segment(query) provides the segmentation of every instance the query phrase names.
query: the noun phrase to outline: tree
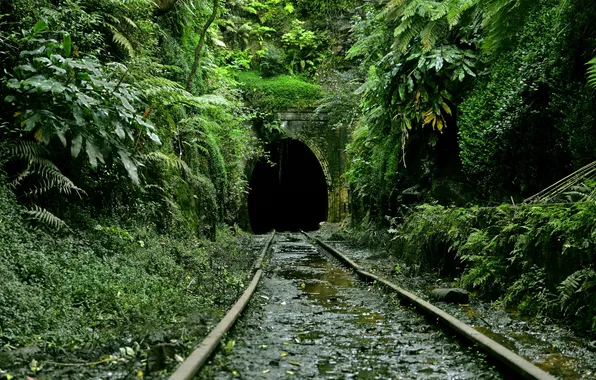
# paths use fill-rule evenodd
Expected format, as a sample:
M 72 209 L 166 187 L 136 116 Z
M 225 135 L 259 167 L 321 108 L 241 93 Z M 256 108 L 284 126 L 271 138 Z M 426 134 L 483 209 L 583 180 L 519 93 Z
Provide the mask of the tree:
M 213 0 L 213 9 L 211 15 L 205 24 L 201 32 L 200 39 L 195 50 L 195 53 L 193 65 L 187 81 L 186 90 L 190 92 L 192 87 L 193 81 L 199 66 L 201 56 L 203 47 L 205 42 L 206 35 L 209 28 L 214 21 L 216 17 L 219 7 L 219 0 Z

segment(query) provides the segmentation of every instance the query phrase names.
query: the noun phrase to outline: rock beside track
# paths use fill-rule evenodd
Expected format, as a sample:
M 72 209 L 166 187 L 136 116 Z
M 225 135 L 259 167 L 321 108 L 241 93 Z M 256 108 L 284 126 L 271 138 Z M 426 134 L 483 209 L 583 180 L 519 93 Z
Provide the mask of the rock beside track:
M 469 303 L 469 294 L 466 290 L 458 288 L 441 288 L 435 289 L 430 293 L 431 298 L 441 301 L 445 302 L 461 304 L 465 304 Z

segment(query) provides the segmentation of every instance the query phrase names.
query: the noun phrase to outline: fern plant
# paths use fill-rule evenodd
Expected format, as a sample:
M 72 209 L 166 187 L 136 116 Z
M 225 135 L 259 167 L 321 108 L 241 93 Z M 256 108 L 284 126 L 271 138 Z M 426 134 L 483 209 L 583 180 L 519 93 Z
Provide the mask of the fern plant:
M 592 87 L 596 88 L 596 57 L 595 57 L 588 62 L 589 69 L 588 67 L 588 82 Z
M 596 272 L 591 268 L 586 268 L 577 271 L 568 276 L 558 287 L 560 305 L 562 311 L 569 307 L 569 305 L 575 294 L 594 288 L 596 285 Z
M 56 229 L 67 228 L 67 224 L 61 219 L 46 209 L 40 207 L 36 205 L 33 205 L 33 208 L 25 211 L 24 212 L 29 218 Z
M 31 196 L 38 196 L 55 189 L 61 194 L 70 195 L 74 193 L 80 196 L 86 192 L 77 186 L 67 177 L 63 174 L 60 170 L 52 161 L 48 159 L 49 153 L 46 148 L 34 141 L 16 141 L 10 148 L 12 157 L 24 161 L 26 166 L 24 170 L 15 177 L 12 181 L 8 183 L 9 187 L 15 189 L 20 187 L 26 179 L 32 176 L 37 176 L 37 181 L 29 188 L 23 190 L 24 195 Z
M 456 31 L 460 33 L 465 29 L 472 31 L 476 30 L 480 27 L 484 28 L 486 35 L 483 42 L 483 48 L 488 52 L 493 53 L 497 52 L 509 43 L 517 31 L 523 24 L 525 18 L 537 1 L 529 0 L 525 1 L 515 0 L 450 0 L 446 1 L 428 0 L 394 0 L 389 2 L 378 16 L 380 20 L 393 25 L 394 47 L 395 51 L 404 52 L 414 42 L 419 43 L 424 50 L 429 50 L 442 38 L 452 31 Z

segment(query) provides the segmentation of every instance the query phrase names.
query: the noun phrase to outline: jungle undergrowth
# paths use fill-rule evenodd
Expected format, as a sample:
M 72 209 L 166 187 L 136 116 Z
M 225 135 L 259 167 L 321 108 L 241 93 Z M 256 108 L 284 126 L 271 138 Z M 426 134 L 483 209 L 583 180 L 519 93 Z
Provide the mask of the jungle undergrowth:
M 0 369 L 13 376 L 51 377 L 65 368 L 51 363 L 60 362 L 70 364 L 104 361 L 97 370 L 125 370 L 146 371 L 150 351 L 161 344 L 176 344 L 176 352 L 185 355 L 184 343 L 192 347 L 221 317 L 242 291 L 252 267 L 256 253 L 241 247 L 237 231 L 219 227 L 216 243 L 189 235 L 184 236 L 158 232 L 148 224 L 123 218 L 95 218 L 86 214 L 87 224 L 73 230 L 56 233 L 43 226 L 33 228 L 10 191 L 0 186 L 0 239 L 3 243 L 0 249 L 0 275 L 3 280 L 3 291 L 0 296 Z M 37 364 L 34 369 L 30 364 L 33 359 Z M 152 370 L 161 369 L 162 364 Z
M 536 205 L 456 208 L 426 204 L 419 206 L 402 221 L 389 218 L 390 228 L 369 222 L 351 227 L 349 234 L 341 234 L 353 242 L 377 247 L 387 252 L 390 257 L 400 260 L 404 265 L 426 271 L 433 271 L 453 285 L 470 290 L 473 295 L 492 302 L 499 307 L 514 311 L 521 316 L 554 319 L 571 325 L 575 331 L 596 336 L 596 273 L 593 266 L 593 247 L 596 242 L 596 204 L 590 200 L 571 204 Z

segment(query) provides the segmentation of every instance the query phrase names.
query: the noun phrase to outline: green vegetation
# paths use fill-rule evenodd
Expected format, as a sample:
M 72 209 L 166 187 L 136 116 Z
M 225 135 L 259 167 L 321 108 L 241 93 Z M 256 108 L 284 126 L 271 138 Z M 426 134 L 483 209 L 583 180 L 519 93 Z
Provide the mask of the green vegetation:
M 238 72 L 238 80 L 250 104 L 262 110 L 276 111 L 294 109 L 298 110 L 315 108 L 322 95 L 321 87 L 315 84 L 309 83 L 300 78 L 287 75 L 283 75 L 267 78 L 260 77 L 258 72 Z
M 575 322 L 581 330 L 596 334 L 593 250 L 593 201 L 590 169 L 574 177 L 572 183 L 560 185 L 560 193 L 534 199 L 531 207 L 522 201 L 596 159 L 594 141 L 596 93 L 593 87 L 596 34 L 590 24 L 596 14 L 595 4 L 582 0 L 561 2 L 546 0 L 518 2 L 510 0 L 437 1 L 429 0 L 410 0 L 367 5 L 366 16 L 354 26 L 356 40 L 348 57 L 363 59 L 369 69 L 366 80 L 357 92 L 361 95 L 359 120 L 349 147 L 352 162 L 347 176 L 352 192 L 351 213 L 362 240 L 388 239 L 379 229 L 389 229 L 393 239 L 388 246 L 395 256 L 437 268 L 446 276 L 456 277 L 458 284 L 527 315 L 545 315 Z
M 262 120 L 270 120 L 278 110 L 313 108 L 324 93 L 317 81 L 320 63 L 336 55 L 330 45 L 340 38 L 323 23 L 325 12 L 309 20 L 300 18 L 312 9 L 280 1 L 124 0 L 19 0 L 0 3 L 0 119 L 0 274 L 5 280 L 0 290 L 0 376 L 68 377 L 68 372 L 93 378 L 103 371 L 152 374 L 177 365 L 174 355 L 159 358 L 160 344 L 175 345 L 175 353 L 185 356 L 235 299 L 251 270 L 253 252 L 240 245 L 240 228 L 248 227 L 246 165 L 263 155 L 263 142 L 252 136 Z M 333 9 L 336 19 L 349 19 L 348 1 Z M 92 366 L 61 366 L 70 363 L 99 363 Z
M 516 307 L 520 314 L 530 316 L 566 317 L 575 324 L 579 331 L 596 332 L 596 273 L 591 265 L 594 261 L 596 206 L 593 202 L 578 202 L 572 205 L 534 205 L 520 206 L 504 205 L 494 208 L 479 207 L 459 208 L 426 205 L 420 207 L 400 225 L 391 230 L 394 236 L 391 246 L 409 262 L 423 262 L 428 265 L 439 268 L 445 275 L 457 276 L 456 284 L 473 290 L 478 294 L 500 302 L 505 307 Z
M 28 366 L 33 358 L 50 371 L 63 368 L 52 363 L 94 362 L 106 359 L 111 361 L 110 370 L 146 371 L 138 361 L 156 345 L 174 339 L 192 346 L 194 340 L 207 332 L 206 321 L 216 320 L 241 292 L 254 258 L 242 252 L 237 240 L 222 230 L 219 234 L 219 243 L 210 243 L 192 236 L 178 236 L 156 233 L 150 215 L 143 215 L 142 209 L 131 215 L 122 210 L 123 219 L 94 218 L 89 210 L 78 208 L 72 217 L 80 224 L 76 231 L 55 233 L 31 229 L 12 193 L 0 186 L 0 239 L 2 243 L 0 250 L 0 275 L 4 279 L 0 296 L 0 343 L 6 350 L 0 353 L 0 366 L 14 376 L 36 375 Z M 12 349 L 30 346 L 30 355 Z M 121 353 L 120 348 L 134 348 L 133 353 Z M 169 367 L 177 363 L 172 360 Z M 77 373 L 85 369 L 77 368 Z
M 596 9 L 592 0 L 447 0 L 359 1 L 203 0 L 19 0 L 0 2 L 0 224 L 0 275 L 7 281 L 0 291 L 0 369 L 35 376 L 24 357 L 12 354 L 29 345 L 46 364 L 61 357 L 90 362 L 113 359 L 132 372 L 136 358 L 146 355 L 158 343 L 172 339 L 189 344 L 233 301 L 251 265 L 230 232 L 248 228 L 246 168 L 267 154 L 263 148 L 278 132 L 275 113 L 286 110 L 313 110 L 326 114 L 331 128 L 352 133 L 347 150 L 351 161 L 345 177 L 349 187 L 352 220 L 378 229 L 367 237 L 377 237 L 390 227 L 395 255 L 438 268 L 478 293 L 528 315 L 546 315 L 574 321 L 581 329 L 596 333 L 593 245 L 594 203 L 591 169 L 580 172 L 558 195 L 534 198 L 532 207 L 522 201 L 596 159 L 596 31 L 593 27 Z

